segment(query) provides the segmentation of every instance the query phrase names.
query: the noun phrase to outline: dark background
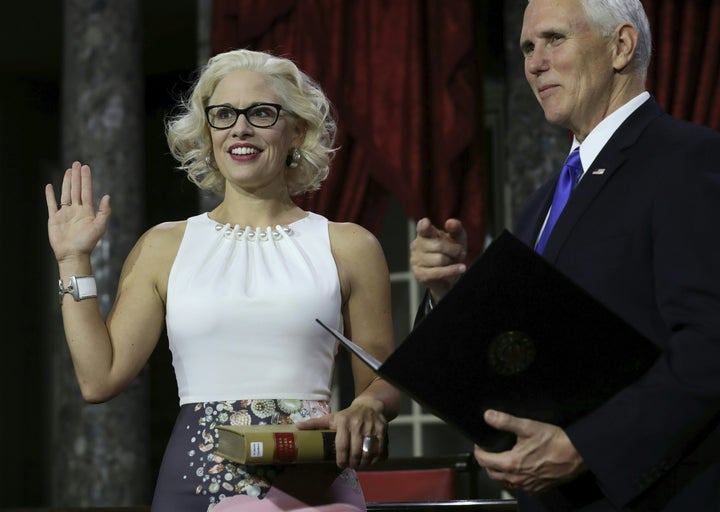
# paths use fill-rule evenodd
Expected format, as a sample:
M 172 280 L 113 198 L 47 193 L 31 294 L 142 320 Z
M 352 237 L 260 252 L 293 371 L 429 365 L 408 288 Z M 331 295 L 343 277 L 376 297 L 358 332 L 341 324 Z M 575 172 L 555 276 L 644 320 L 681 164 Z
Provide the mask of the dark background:
M 2 164 L 2 191 L 0 198 L 2 292 L 2 364 L 0 374 L 0 437 L 3 456 L 0 465 L 0 506 L 47 506 L 47 493 L 53 447 L 48 445 L 43 429 L 49 428 L 51 413 L 50 392 L 50 348 L 43 335 L 46 324 L 60 319 L 44 317 L 37 305 L 56 299 L 57 287 L 56 266 L 47 239 L 44 185 L 51 181 L 58 188 L 63 171 L 71 162 L 62 162 L 60 125 L 63 39 L 63 20 L 61 0 L 43 0 L 39 2 L 18 1 L 4 2 L 1 7 L 0 54 L 0 156 Z M 197 189 L 182 174 L 174 170 L 175 163 L 166 150 L 163 120 L 179 94 L 187 89 L 193 78 L 197 60 L 196 0 L 151 0 L 142 2 L 145 91 L 145 214 L 146 228 L 162 221 L 184 219 L 198 211 Z M 153 475 L 158 465 L 177 410 L 177 397 L 167 344 L 161 341 L 150 363 Z

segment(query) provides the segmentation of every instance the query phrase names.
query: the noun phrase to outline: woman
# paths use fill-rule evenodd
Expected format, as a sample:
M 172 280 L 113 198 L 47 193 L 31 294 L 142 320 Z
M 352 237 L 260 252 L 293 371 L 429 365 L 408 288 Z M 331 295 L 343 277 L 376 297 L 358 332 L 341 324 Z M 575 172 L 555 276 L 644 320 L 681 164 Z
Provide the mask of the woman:
M 124 390 L 146 363 L 166 324 L 182 406 L 161 467 L 153 501 L 152 511 L 250 510 L 288 510 L 312 505 L 366 508 L 353 470 L 380 459 L 388 421 L 398 413 L 399 393 L 357 361 L 352 365 L 356 397 L 348 408 L 332 414 L 328 405 L 336 343 L 313 319 L 317 318 L 344 331 L 378 358 L 385 358 L 393 349 L 389 279 L 381 247 L 369 232 L 356 224 L 331 222 L 317 214 L 301 210 L 290 197 L 317 189 L 327 175 L 336 129 L 329 104 L 321 89 L 289 60 L 259 52 L 236 50 L 214 56 L 207 64 L 178 115 L 167 122 L 167 138 L 171 152 L 194 183 L 223 197 L 217 208 L 184 221 L 163 223 L 148 230 L 138 241 L 124 264 L 113 308 L 104 322 L 95 300 L 90 255 L 105 230 L 110 214 L 110 199 L 106 194 L 94 211 L 90 168 L 77 161 L 65 172 L 58 206 L 52 184 L 46 187 L 49 239 L 57 260 L 64 289 L 62 311 L 66 336 L 83 398 L 92 403 L 107 401 Z M 301 428 L 330 428 L 336 431 L 337 465 L 291 467 L 239 466 L 215 456 L 218 424 L 258 424 L 262 423 L 299 423 Z M 362 439 L 370 436 L 377 440 L 372 447 Z

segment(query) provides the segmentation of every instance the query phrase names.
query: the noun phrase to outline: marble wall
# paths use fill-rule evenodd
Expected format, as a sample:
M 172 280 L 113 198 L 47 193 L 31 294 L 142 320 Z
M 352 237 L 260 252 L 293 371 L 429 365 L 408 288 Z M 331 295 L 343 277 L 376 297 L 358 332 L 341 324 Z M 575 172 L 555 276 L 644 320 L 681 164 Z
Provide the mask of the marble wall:
M 523 13 L 527 2 L 523 0 L 504 1 L 505 77 L 506 119 L 505 146 L 506 150 L 505 186 L 508 191 L 509 211 L 515 216 L 528 196 L 548 177 L 561 168 L 569 150 L 571 137 L 567 130 L 550 125 L 545 119 L 542 111 L 531 91 L 524 75 L 523 57 L 519 48 L 519 44 Z

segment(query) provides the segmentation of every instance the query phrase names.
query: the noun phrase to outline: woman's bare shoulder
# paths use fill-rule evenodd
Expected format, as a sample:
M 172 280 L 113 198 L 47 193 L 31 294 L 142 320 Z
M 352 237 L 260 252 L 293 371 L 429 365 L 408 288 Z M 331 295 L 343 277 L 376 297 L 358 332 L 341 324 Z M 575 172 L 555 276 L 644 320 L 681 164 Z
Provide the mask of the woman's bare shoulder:
M 379 247 L 379 243 L 375 236 L 370 231 L 356 223 L 348 222 L 329 222 L 328 226 L 331 242 L 335 249 L 335 245 L 339 245 L 339 249 L 347 248 L 351 250 L 365 248 L 365 250 L 370 250 Z
M 176 245 L 178 245 L 182 239 L 187 225 L 187 220 L 181 221 L 169 221 L 158 224 L 148 229 L 142 236 L 140 240 L 144 244 Z
M 140 238 L 136 244 L 134 251 L 138 257 L 145 260 L 160 261 L 173 260 L 177 252 L 181 242 L 187 225 L 187 221 L 178 221 L 164 222 L 156 225 L 148 229 Z
M 182 238 L 187 224 L 187 220 L 182 220 L 180 221 L 167 221 L 156 225 L 148 229 L 145 234 L 155 237 L 177 238 L 178 237 Z
M 348 222 L 343 223 L 329 222 L 329 232 L 332 251 L 338 263 L 346 269 L 351 268 L 365 268 L 375 266 L 380 264 L 384 265 L 384 254 L 378 239 L 367 229 L 357 224 Z

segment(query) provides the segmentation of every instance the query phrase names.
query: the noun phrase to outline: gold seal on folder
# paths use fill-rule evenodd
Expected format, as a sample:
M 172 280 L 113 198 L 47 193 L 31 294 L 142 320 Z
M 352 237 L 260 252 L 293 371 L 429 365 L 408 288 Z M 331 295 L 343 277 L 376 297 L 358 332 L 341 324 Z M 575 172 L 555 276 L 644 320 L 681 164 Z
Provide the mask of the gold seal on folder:
M 491 368 L 499 374 L 509 376 L 521 373 L 527 369 L 531 365 L 535 358 L 537 350 L 534 342 L 529 336 L 522 332 L 518 331 L 507 331 L 493 338 L 488 347 L 488 362 Z

